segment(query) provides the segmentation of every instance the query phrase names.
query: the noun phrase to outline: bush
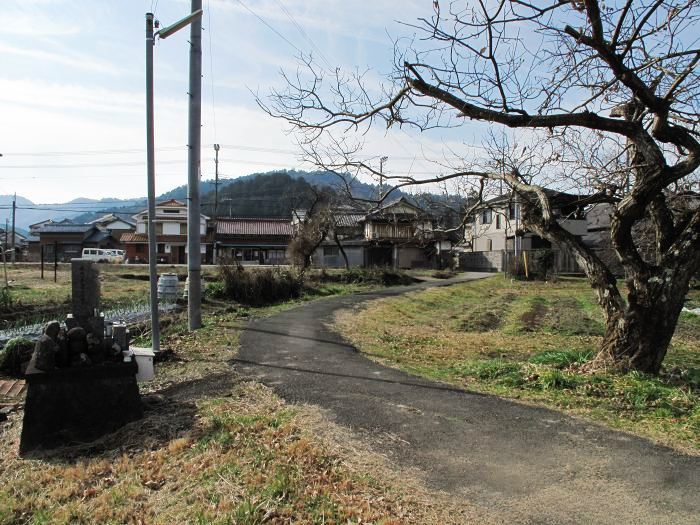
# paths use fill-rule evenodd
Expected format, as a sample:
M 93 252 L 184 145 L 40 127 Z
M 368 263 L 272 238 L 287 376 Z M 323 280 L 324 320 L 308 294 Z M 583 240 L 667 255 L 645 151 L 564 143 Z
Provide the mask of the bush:
M 10 340 L 0 351 L 0 371 L 4 372 L 15 377 L 19 377 L 23 376 L 34 349 L 34 342 L 24 337 L 17 337 Z
M 300 297 L 303 286 L 298 276 L 289 270 L 273 269 L 246 270 L 241 266 L 234 266 L 223 264 L 219 268 L 222 289 L 216 291 L 223 297 L 231 299 L 248 306 L 261 306 L 281 302 Z
M 389 268 L 375 267 L 371 268 L 351 268 L 340 272 L 328 273 L 324 268 L 320 272 L 312 277 L 315 280 L 322 283 L 329 282 L 352 284 L 376 284 L 386 286 L 413 284 L 417 280 L 403 272 Z
M 221 298 L 226 296 L 225 288 L 225 284 L 221 281 L 216 281 L 207 284 L 204 290 L 205 297 L 210 298 Z

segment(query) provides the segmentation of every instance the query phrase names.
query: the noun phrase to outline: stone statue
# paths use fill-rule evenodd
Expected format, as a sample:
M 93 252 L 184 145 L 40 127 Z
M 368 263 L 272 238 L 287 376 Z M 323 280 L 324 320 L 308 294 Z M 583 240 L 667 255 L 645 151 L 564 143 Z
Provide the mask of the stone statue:
M 53 370 L 56 366 L 57 355 L 60 349 L 58 342 L 59 335 L 61 328 L 59 321 L 51 321 L 45 325 L 43 333 L 37 342 L 29 366 L 44 371 L 48 371 Z

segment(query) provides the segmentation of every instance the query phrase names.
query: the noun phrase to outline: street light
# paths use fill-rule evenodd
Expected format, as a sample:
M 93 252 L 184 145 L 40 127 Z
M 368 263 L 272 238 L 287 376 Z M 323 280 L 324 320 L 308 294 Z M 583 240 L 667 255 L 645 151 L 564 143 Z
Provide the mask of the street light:
M 147 123 L 147 174 L 148 196 L 148 230 L 150 294 L 152 338 L 152 350 L 156 352 L 160 351 L 159 317 L 157 287 L 157 261 L 155 217 L 155 172 L 154 149 L 154 125 L 153 78 L 154 17 L 153 13 L 146 13 L 146 101 Z M 166 38 L 196 20 L 201 18 L 203 11 L 200 8 L 174 24 L 163 29 L 157 33 L 162 38 Z

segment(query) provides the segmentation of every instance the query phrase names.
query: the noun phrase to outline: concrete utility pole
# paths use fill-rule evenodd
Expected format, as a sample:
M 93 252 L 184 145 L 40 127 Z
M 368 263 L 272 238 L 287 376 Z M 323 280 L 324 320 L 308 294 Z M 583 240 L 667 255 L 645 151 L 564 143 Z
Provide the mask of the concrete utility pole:
M 190 26 L 190 49 L 189 66 L 190 70 L 189 93 L 188 176 L 188 322 L 190 331 L 202 327 L 201 312 L 201 272 L 200 191 L 199 187 L 201 146 L 201 83 L 202 59 L 201 36 L 202 29 L 200 19 L 195 19 Z M 191 13 L 202 11 L 202 0 L 191 0 Z
M 379 181 L 380 199 L 384 198 L 383 197 L 383 170 L 385 162 L 388 160 L 388 156 L 382 156 L 380 159 L 380 177 Z
M 153 25 L 155 16 L 151 13 L 146 13 L 146 101 L 147 123 L 147 181 L 148 203 L 148 220 L 147 224 L 148 240 L 151 318 L 152 334 L 152 350 L 157 353 L 160 349 L 159 340 L 159 310 L 157 290 L 157 261 L 155 215 L 156 211 L 155 202 L 155 178 L 154 145 L 153 69 L 153 56 L 154 38 Z
M 218 169 L 219 159 L 218 161 L 220 145 L 218 144 L 214 144 L 215 156 L 215 192 L 214 215 L 214 219 L 218 218 L 218 190 L 219 180 Z
M 11 247 L 12 251 L 11 256 L 11 262 L 13 266 L 16 260 L 15 247 L 15 240 L 16 236 L 15 233 L 16 211 L 16 192 L 13 197 L 12 210 L 12 232 Z

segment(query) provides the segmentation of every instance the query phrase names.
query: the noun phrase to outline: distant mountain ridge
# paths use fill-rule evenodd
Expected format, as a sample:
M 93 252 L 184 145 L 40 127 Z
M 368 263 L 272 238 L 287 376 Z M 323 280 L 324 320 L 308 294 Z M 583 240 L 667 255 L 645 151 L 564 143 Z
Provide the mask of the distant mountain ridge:
M 292 208 L 309 205 L 313 187 L 329 187 L 341 195 L 346 193 L 345 185 L 336 173 L 317 171 L 276 170 L 271 172 L 255 173 L 233 179 L 220 179 L 218 215 L 251 216 L 290 217 Z M 48 219 L 59 220 L 67 218 L 77 222 L 89 222 L 108 213 L 115 213 L 131 215 L 143 210 L 147 205 L 146 198 L 121 199 L 117 198 L 92 199 L 88 197 L 80 197 L 64 203 L 38 205 L 21 196 L 17 196 L 16 228 L 27 229 L 29 225 Z M 350 179 L 348 185 L 354 197 L 364 199 L 378 198 L 378 186 Z M 200 190 L 203 214 L 213 215 L 214 191 L 214 180 L 201 181 Z M 418 204 L 428 207 L 435 201 L 459 205 L 461 198 L 456 196 L 421 194 L 411 196 Z M 0 195 L 0 227 L 4 227 L 4 220 L 11 221 L 12 195 Z M 158 196 L 157 201 L 172 199 L 187 201 L 187 185 L 181 185 Z M 392 193 L 392 199 L 409 195 L 399 190 Z M 87 212 L 81 208 L 91 208 Z

